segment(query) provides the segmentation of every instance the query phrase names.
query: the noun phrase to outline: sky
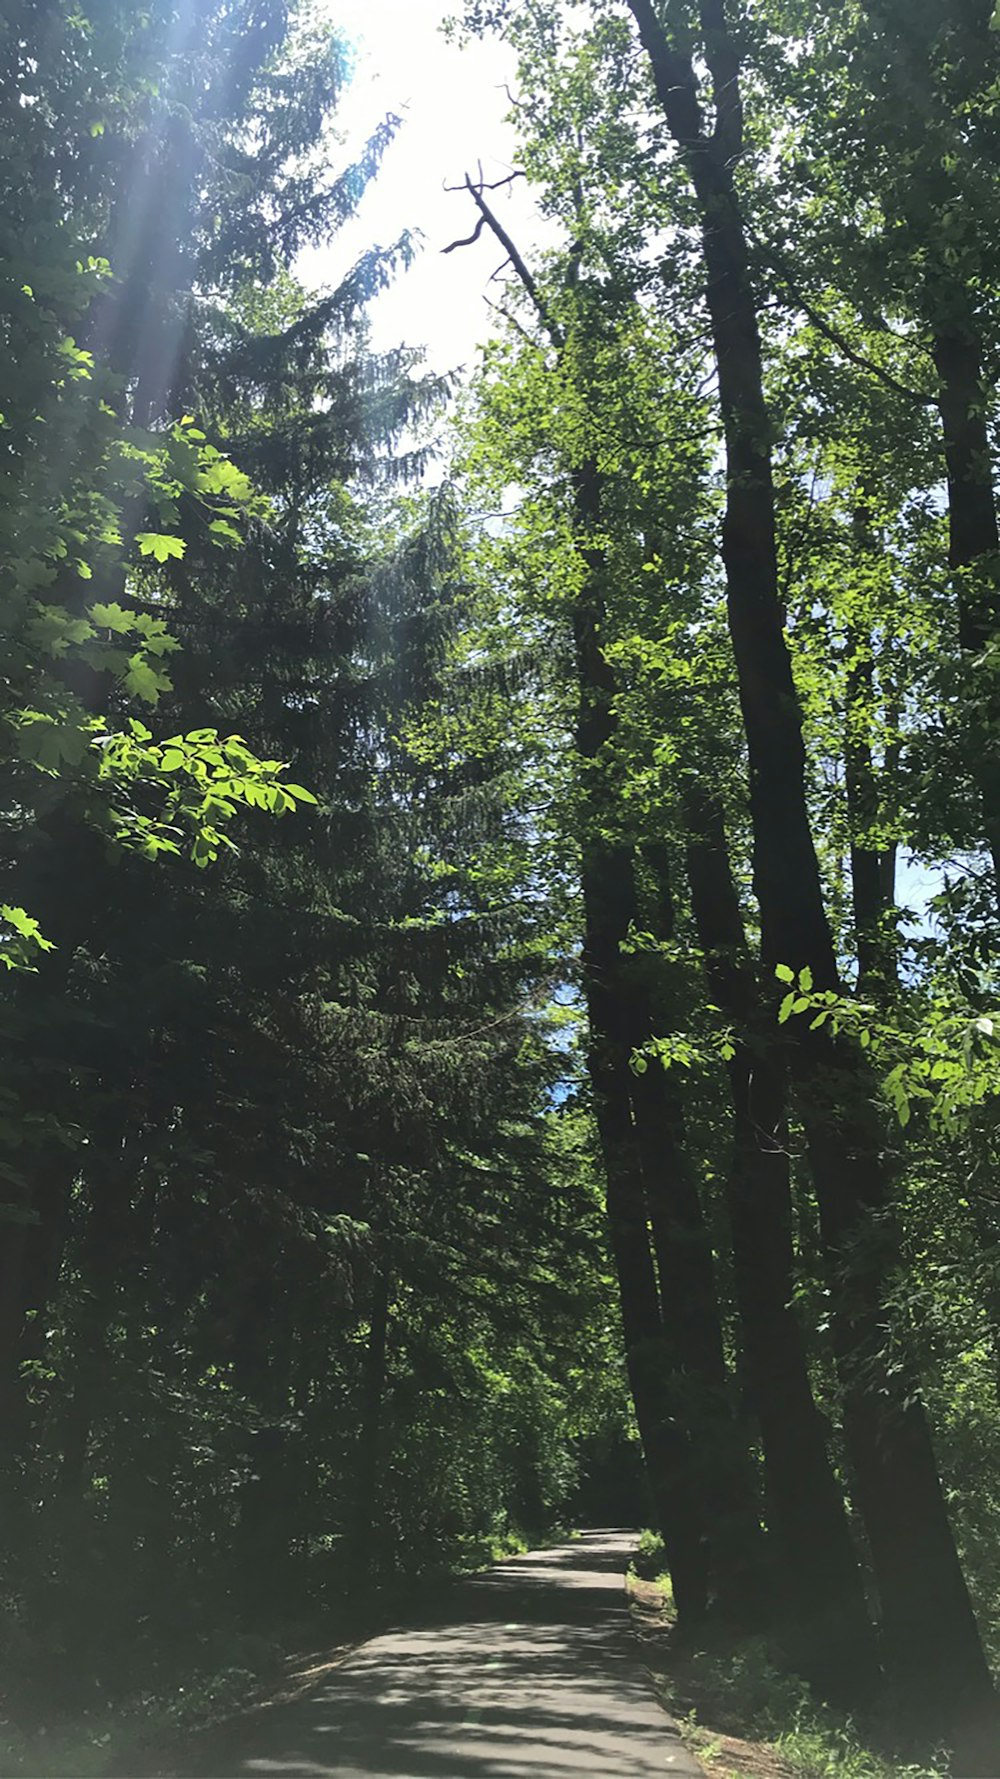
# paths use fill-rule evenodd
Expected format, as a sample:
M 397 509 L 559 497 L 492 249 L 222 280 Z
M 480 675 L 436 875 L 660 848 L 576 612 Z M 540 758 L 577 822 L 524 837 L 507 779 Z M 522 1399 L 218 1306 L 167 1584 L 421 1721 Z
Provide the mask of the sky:
M 461 47 L 446 41 L 439 28 L 444 18 L 461 7 L 456 0 L 327 0 L 330 16 L 357 45 L 358 66 L 337 122 L 356 147 L 387 112 L 396 112 L 405 121 L 354 221 L 328 248 L 305 255 L 300 271 L 309 282 L 333 283 L 372 242 L 388 246 L 405 228 L 420 230 L 425 240 L 418 260 L 372 308 L 370 317 L 375 348 L 381 351 L 403 343 L 427 348 L 429 367 L 441 372 L 472 363 L 477 343 L 490 332 L 489 283 L 503 252 L 484 235 L 476 245 L 443 256 L 442 247 L 471 233 L 477 216 L 467 195 L 445 192 L 482 161 L 487 180 L 499 179 L 511 170 L 516 148 L 504 83 L 514 84 L 514 59 L 507 48 L 492 40 Z M 519 245 L 531 246 L 541 227 L 523 180 L 508 194 L 498 191 L 491 199 Z

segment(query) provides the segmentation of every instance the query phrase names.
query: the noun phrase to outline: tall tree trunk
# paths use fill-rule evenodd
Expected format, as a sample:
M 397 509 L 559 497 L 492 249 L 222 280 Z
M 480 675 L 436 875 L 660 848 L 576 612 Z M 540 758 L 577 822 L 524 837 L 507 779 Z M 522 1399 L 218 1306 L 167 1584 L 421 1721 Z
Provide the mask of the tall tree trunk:
M 722 813 L 715 798 L 701 784 L 689 781 L 685 799 L 688 874 L 693 915 L 712 997 L 733 1024 L 735 1052 L 728 1064 L 734 1119 L 732 1160 L 726 1183 L 735 1282 L 751 1401 L 761 1429 L 769 1517 L 777 1548 L 785 1607 L 797 1630 L 796 1659 L 828 1695 L 848 1703 L 871 1694 L 877 1671 L 877 1654 L 858 1563 L 841 1494 L 828 1455 L 824 1424 L 814 1402 L 803 1332 L 793 1306 L 795 1271 L 784 1065 L 759 992 L 731 867 Z
M 384 1261 L 379 1260 L 373 1273 L 369 1314 L 369 1331 L 363 1365 L 360 1418 L 354 1481 L 355 1485 L 353 1547 L 350 1553 L 350 1588 L 359 1594 L 366 1588 L 376 1569 L 377 1543 L 381 1526 L 380 1502 L 382 1477 L 384 1405 L 387 1369 L 390 1292 L 390 1281 Z
M 685 1428 L 676 1419 L 672 1380 L 677 1364 L 663 1328 L 648 1227 L 646 1205 L 627 1084 L 629 1051 L 616 1031 L 618 1016 L 615 991 L 604 972 L 604 962 L 617 963 L 618 944 L 601 918 L 600 872 L 595 879 L 592 860 L 583 873 L 586 906 L 584 967 L 590 1032 L 588 1062 L 606 1181 L 607 1214 L 620 1300 L 627 1372 L 658 1524 L 663 1538 L 682 1634 L 696 1629 L 708 1607 L 708 1545 L 702 1509 L 693 1484 L 692 1454 Z
M 693 1484 L 691 1447 L 686 1430 L 677 1418 L 672 1383 L 679 1361 L 663 1326 L 650 1240 L 646 1194 L 633 1114 L 631 1060 L 634 1049 L 651 1035 L 647 1024 L 637 1031 L 634 1002 L 624 987 L 622 949 L 638 908 L 631 842 L 616 835 L 617 820 L 608 774 L 607 748 L 613 734 L 614 676 L 602 649 L 604 558 L 588 539 L 600 520 L 600 488 L 595 466 L 586 463 L 576 477 L 576 518 L 587 576 L 574 608 L 573 623 L 579 695 L 576 741 L 582 764 L 581 883 L 586 921 L 582 965 L 590 1034 L 588 1062 L 607 1185 L 607 1213 L 618 1282 L 629 1382 L 682 1628 L 693 1628 L 704 1617 L 708 1601 L 708 1549 L 703 1511 Z
M 993 1688 L 951 1532 L 924 1410 L 912 1375 L 887 1349 L 888 1298 L 896 1255 L 888 1186 L 871 1081 L 861 1055 L 801 1019 L 789 1035 L 807 1130 L 830 1281 L 847 1442 L 879 1587 L 886 1654 L 895 1685 L 924 1731 L 951 1741 L 994 1708 Z M 769 414 L 764 396 L 762 353 L 745 233 L 730 171 L 743 146 L 738 61 L 726 28 L 723 0 L 702 0 L 703 37 L 716 98 L 716 124 L 710 132 L 703 119 L 693 62 L 675 50 L 651 0 L 627 0 L 649 57 L 658 99 L 689 172 L 701 214 L 705 280 L 727 452 L 727 499 L 722 539 L 729 621 L 749 754 L 755 890 L 761 914 L 763 968 L 767 979 L 778 963 L 811 968 L 818 989 L 842 990 L 807 811 L 802 723 L 783 626 L 778 584 Z
M 941 420 L 948 498 L 949 564 L 954 579 L 960 648 L 970 664 L 980 659 L 1000 637 L 1000 542 L 990 426 L 991 380 L 984 375 L 984 343 L 973 290 L 939 252 L 925 276 L 922 307 L 938 381 L 937 404 Z M 1000 904 L 1000 680 L 996 666 L 990 665 L 969 702 L 966 743 L 969 768 L 980 793 L 983 838 L 991 855 L 996 898 Z M 930 112 L 940 96 L 940 71 L 928 58 L 931 45 L 921 29 L 894 32 L 892 65 L 901 104 Z M 921 208 L 926 189 L 919 176 L 907 182 L 915 204 L 902 203 L 902 221 L 920 240 L 951 206 L 960 212 L 966 195 L 960 181 L 948 175 L 944 191 L 940 191 L 941 164 L 936 161 L 930 188 L 938 187 L 938 216 L 929 219 Z M 980 32 L 984 64 L 992 58 L 992 9 L 985 3 L 965 10 L 964 25 Z M 866 9 L 883 29 L 893 12 L 878 0 L 866 0 Z
M 880 806 L 878 780 L 867 728 L 874 691 L 874 679 L 869 640 L 855 633 L 847 639 L 850 656 L 847 679 L 844 750 L 845 778 L 850 836 L 850 870 L 859 995 L 881 998 L 896 979 L 896 951 L 890 926 L 894 869 L 894 847 L 881 847 L 871 836 L 879 820 Z
M 79 1160 L 74 1152 L 62 1149 L 40 1157 L 35 1188 L 35 1204 L 40 1221 L 29 1230 L 22 1285 L 22 1310 L 24 1316 L 41 1317 L 56 1294 L 69 1227 L 70 1199 L 74 1180 L 79 1170 Z M 40 1358 L 42 1348 L 36 1336 L 25 1336 L 26 1357 Z
M 601 479 L 594 459 L 585 459 L 574 471 L 574 522 L 586 575 L 572 614 L 580 702 L 575 737 L 582 762 L 581 886 L 585 919 L 582 971 L 590 1035 L 588 1065 L 606 1178 L 608 1222 L 618 1281 L 628 1373 L 651 1488 L 669 1562 L 680 1624 L 693 1626 L 704 1616 L 709 1591 L 705 1519 L 692 1482 L 690 1442 L 672 1410 L 670 1380 L 679 1363 L 664 1329 L 650 1244 L 648 1209 L 634 1119 L 630 1062 L 634 1051 L 652 1035 L 647 1022 L 639 1020 L 622 978 L 622 948 L 637 909 L 632 843 L 617 835 L 618 813 L 609 776 L 608 744 L 614 735 L 614 677 L 603 652 L 605 559 L 594 538 L 601 525 Z M 560 353 L 567 342 L 561 323 L 554 317 L 514 242 L 488 204 L 482 185 L 465 182 L 480 215 L 502 247 L 532 303 L 553 347 Z M 566 287 L 571 290 L 578 268 L 574 264 Z
M 24 1276 L 29 1230 L 26 1222 L 0 1220 L 0 1435 L 5 1453 L 9 1453 L 12 1432 L 19 1419 L 21 1402 L 20 1369 L 23 1322 Z M 31 1215 L 31 1209 L 26 1202 L 16 1207 L 23 1216 Z
M 90 1204 L 80 1245 L 80 1267 L 83 1296 L 74 1342 L 75 1360 L 72 1383 L 62 1421 L 59 1492 L 69 1502 L 80 1502 L 87 1486 L 89 1449 L 93 1424 L 105 1399 L 111 1358 L 110 1335 L 116 1303 L 127 1273 L 130 1215 L 133 1191 L 131 1144 L 121 1137 L 117 1105 L 112 1105 L 102 1121 L 85 1174 Z
M 940 311 L 933 332 L 933 355 L 939 381 L 938 402 L 941 416 L 948 491 L 949 565 L 955 580 L 961 649 L 970 660 L 979 659 L 1000 634 L 1000 547 L 981 341 L 963 293 L 950 289 L 931 304 Z M 1000 894 L 1000 682 L 992 666 L 980 692 L 981 699 L 969 737 L 969 757 L 981 797 L 984 835 L 991 854 L 998 898 Z M 942 307 L 948 320 L 939 319 Z
M 62 1148 L 39 1156 L 34 1187 L 34 1206 L 39 1220 L 27 1229 L 19 1282 L 20 1301 L 12 1306 L 19 1329 L 17 1368 L 44 1360 L 48 1343 L 46 1331 L 49 1309 L 56 1297 L 65 1246 L 69 1232 L 71 1191 L 80 1166 L 75 1153 Z M 6 1428 L 9 1454 L 25 1462 L 27 1476 L 37 1428 L 28 1394 L 19 1387 Z
M 588 461 L 576 475 L 576 515 L 588 572 L 577 601 L 574 630 L 580 698 L 577 744 L 584 762 L 585 818 L 583 882 L 588 938 L 584 958 L 584 975 L 593 1032 L 592 1079 L 604 1075 L 604 1116 L 622 1122 L 622 1140 L 609 1143 L 618 1184 L 609 1193 L 639 1194 L 645 1246 L 647 1221 L 651 1223 L 659 1278 L 659 1318 L 670 1362 L 657 1391 L 667 1390 L 665 1411 L 682 1427 L 688 1492 L 701 1501 L 711 1591 L 724 1615 L 745 1623 L 759 1623 L 764 1611 L 766 1555 L 750 1458 L 734 1417 L 724 1350 L 711 1241 L 686 1153 L 673 1085 L 659 1065 L 635 1075 L 630 1062 L 653 1034 L 652 1004 L 645 961 L 624 957 L 622 947 L 639 915 L 632 842 L 613 838 L 620 817 L 609 776 L 609 748 L 615 734 L 615 677 L 600 644 L 606 616 L 604 553 L 588 545 L 588 536 L 601 522 L 601 482 L 595 466 Z M 626 1221 L 638 1221 L 639 1210 L 627 1204 Z M 638 1172 L 639 1180 L 625 1184 L 625 1168 Z M 624 1102 L 612 1115 L 608 1101 L 613 1095 Z
M 234 1381 L 255 1412 L 248 1439 L 248 1473 L 241 1484 L 235 1549 L 237 1594 L 250 1614 L 265 1619 L 273 1616 L 276 1601 L 289 1601 L 292 1580 L 290 1562 L 292 1512 L 295 1502 L 296 1476 L 287 1420 L 291 1404 L 293 1341 L 291 1323 L 274 1267 L 263 1260 L 244 1278 L 241 1308 L 234 1328 L 232 1350 Z
M 682 1413 L 695 1448 L 696 1481 L 706 1503 L 710 1535 L 713 1592 L 724 1615 L 735 1622 L 761 1623 L 768 1613 L 770 1591 L 759 1498 L 745 1428 L 734 1411 L 735 1386 L 726 1361 L 712 1242 L 690 1158 L 678 1085 L 670 1071 L 655 1063 L 631 1080 L 634 1117 L 658 1269 L 663 1319 L 679 1362 Z M 672 894 L 667 857 L 663 848 L 643 847 L 643 856 L 655 877 L 656 911 L 651 922 L 656 939 L 673 937 Z M 641 1017 L 636 1049 L 658 1025 L 647 983 L 639 981 Z
M 870 620 L 849 625 L 846 641 L 847 671 L 844 747 L 845 780 L 850 838 L 850 870 L 859 995 L 882 999 L 896 981 L 897 949 L 891 919 L 895 848 L 879 845 L 877 831 L 883 801 L 871 743 L 871 730 L 875 701 L 875 679 Z M 853 513 L 853 552 L 860 575 L 878 549 L 869 500 L 862 485 Z

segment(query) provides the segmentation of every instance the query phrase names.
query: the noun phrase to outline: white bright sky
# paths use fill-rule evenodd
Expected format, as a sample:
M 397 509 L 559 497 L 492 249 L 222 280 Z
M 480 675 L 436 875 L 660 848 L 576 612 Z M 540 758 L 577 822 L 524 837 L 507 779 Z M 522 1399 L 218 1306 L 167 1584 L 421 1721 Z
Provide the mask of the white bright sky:
M 493 39 L 460 47 L 445 40 L 439 28 L 444 18 L 461 8 L 458 0 L 323 0 L 331 19 L 356 44 L 357 70 L 336 121 L 348 138 L 348 149 L 356 148 L 388 111 L 402 116 L 403 124 L 361 206 L 357 219 L 327 248 L 304 256 L 301 272 L 308 282 L 333 283 L 370 244 L 389 245 L 407 227 L 425 237 L 417 261 L 370 310 L 373 344 L 380 350 L 403 344 L 426 347 L 430 369 L 445 371 L 472 364 L 476 346 L 491 330 L 491 313 L 486 303 L 490 278 L 502 259 L 502 250 L 484 234 L 476 244 L 442 257 L 441 248 L 471 233 L 477 217 L 468 195 L 445 193 L 443 185 L 460 183 L 467 169 L 474 175 L 480 159 L 488 181 L 510 172 L 516 151 L 504 82 L 514 85 L 514 60 L 508 49 Z M 494 193 L 491 199 L 518 244 L 528 248 L 539 236 L 540 223 L 523 180 L 510 191 Z

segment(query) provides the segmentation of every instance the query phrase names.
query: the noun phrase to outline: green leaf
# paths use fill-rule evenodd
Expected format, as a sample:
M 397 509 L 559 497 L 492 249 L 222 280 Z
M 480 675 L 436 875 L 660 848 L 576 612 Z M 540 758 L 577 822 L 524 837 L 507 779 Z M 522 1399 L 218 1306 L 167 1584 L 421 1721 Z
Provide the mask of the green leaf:
M 795 978 L 795 974 L 791 967 L 785 964 L 778 964 L 775 968 L 775 976 L 779 981 L 790 984 L 794 982 Z
M 142 655 L 132 655 L 124 680 L 125 688 L 135 696 L 152 705 L 157 703 L 162 690 L 169 689 L 170 683 L 166 676 L 157 672 Z
M 216 453 L 213 459 L 205 469 L 201 478 L 201 487 L 206 492 L 219 495 L 224 495 L 235 501 L 247 501 L 253 493 L 252 485 L 247 477 L 230 462 Z
M 134 614 L 128 611 L 117 602 L 99 602 L 90 607 L 90 617 L 98 627 L 109 629 L 114 632 L 124 634 L 130 632 L 134 625 Z
M 183 558 L 187 546 L 183 540 L 170 535 L 150 532 L 136 533 L 136 541 L 143 556 L 153 556 L 157 562 L 162 563 L 172 558 Z
M 23 714 L 19 726 L 19 749 L 21 757 L 32 761 L 46 773 L 57 773 L 64 764 L 78 765 L 87 753 L 88 737 L 78 724 L 68 721 L 58 721 L 41 713 L 32 712 Z

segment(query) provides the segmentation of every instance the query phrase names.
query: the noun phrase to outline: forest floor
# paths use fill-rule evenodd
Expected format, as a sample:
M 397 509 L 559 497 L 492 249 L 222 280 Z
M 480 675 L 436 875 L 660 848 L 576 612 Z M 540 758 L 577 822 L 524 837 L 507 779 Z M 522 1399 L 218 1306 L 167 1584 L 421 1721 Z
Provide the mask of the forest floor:
M 690 1650 L 678 1644 L 674 1635 L 674 1616 L 667 1577 L 641 1578 L 633 1569 L 628 1578 L 628 1598 L 633 1630 L 662 1706 L 677 1723 L 688 1747 L 694 1751 L 707 1779 L 943 1779 L 942 1769 L 899 1763 L 872 1746 L 853 1723 L 820 1705 L 800 1679 L 775 1666 L 763 1641 Z
M 709 1779 L 796 1779 L 796 1769 L 780 1755 L 775 1745 L 746 1734 L 748 1712 L 724 1696 L 724 1690 L 715 1683 L 715 1675 L 700 1670 L 697 1662 L 675 1647 L 669 1600 L 660 1583 L 632 1575 L 628 1582 L 629 1607 L 634 1631 L 660 1698 L 682 1721 L 687 1742 L 695 1749 Z
M 633 1533 L 588 1532 L 570 1543 L 512 1560 L 456 1585 L 430 1616 L 305 1664 L 265 1709 L 258 1709 L 169 1748 L 147 1749 L 141 1762 L 133 1748 L 127 1771 L 158 1779 L 195 1779 L 199 1775 L 335 1775 L 345 1779 L 514 1779 L 569 1779 L 588 1772 L 606 1779 L 661 1779 L 668 1773 L 699 1779 L 703 1771 L 658 1703 L 631 1633 L 623 1593 L 624 1574 L 636 1542 Z

